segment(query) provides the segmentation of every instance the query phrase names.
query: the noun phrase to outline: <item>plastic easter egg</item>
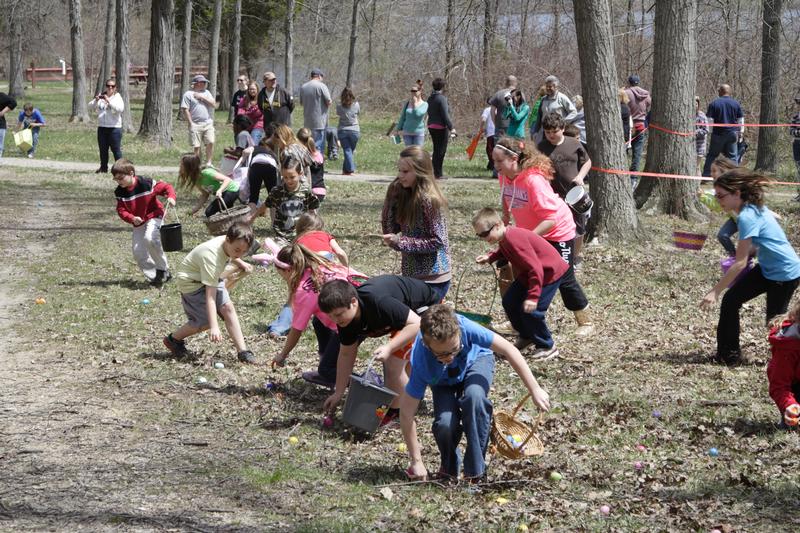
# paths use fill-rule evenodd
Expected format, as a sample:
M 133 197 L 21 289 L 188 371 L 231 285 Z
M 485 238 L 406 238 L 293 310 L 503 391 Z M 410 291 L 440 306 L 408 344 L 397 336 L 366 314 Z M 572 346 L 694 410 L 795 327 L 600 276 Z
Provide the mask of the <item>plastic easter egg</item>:
M 652 415 L 653 417 L 658 419 L 661 418 L 662 414 L 661 411 L 656 409 L 657 410 L 653 410 Z
M 527 525 L 525 524 L 521 524 L 517 526 L 517 531 L 521 532 L 525 532 L 529 531 L 529 529 Z
M 563 478 L 562 474 L 556 471 L 552 471 L 549 476 L 552 481 L 556 481 L 557 482 L 562 480 Z
M 712 457 L 716 457 L 719 456 L 719 452 L 717 448 L 713 447 L 708 450 L 708 455 Z
M 330 416 L 325 416 L 322 421 L 322 425 L 327 428 L 332 427 L 334 422 L 332 417 Z
M 604 515 L 608 515 L 610 512 L 610 507 L 607 505 L 603 505 L 599 508 L 599 512 Z
M 40 305 L 45 304 L 46 302 L 45 298 L 40 297 L 35 299 L 35 304 Z
M 636 461 L 634 464 L 634 468 L 637 470 L 641 470 L 643 467 L 643 463 L 639 461 Z
M 225 368 L 224 363 L 220 362 L 217 362 L 213 364 L 216 369 L 223 369 Z
M 141 300 L 141 304 L 146 305 L 150 304 L 150 300 L 146 298 L 145 298 Z
M 509 500 L 507 498 L 501 497 L 497 497 L 495 501 L 500 505 L 504 505 L 504 504 L 508 503 Z
M 636 447 L 637 450 L 641 452 L 642 452 L 646 451 L 647 447 L 641 444 L 638 444 Z
M 291 444 L 295 445 L 299 443 L 299 439 L 295 436 L 291 436 L 288 438 L 288 442 Z
M 196 382 L 199 384 L 203 384 L 207 383 L 207 379 L 205 377 L 201 376 L 197 378 Z
M 405 443 L 399 443 L 397 447 L 397 450 L 402 453 L 408 452 L 407 451 L 407 447 Z

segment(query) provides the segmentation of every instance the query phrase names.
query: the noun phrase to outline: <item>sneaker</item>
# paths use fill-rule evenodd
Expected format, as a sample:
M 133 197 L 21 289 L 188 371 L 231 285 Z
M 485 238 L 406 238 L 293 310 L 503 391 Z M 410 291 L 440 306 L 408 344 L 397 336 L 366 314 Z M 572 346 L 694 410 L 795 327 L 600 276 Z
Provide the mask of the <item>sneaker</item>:
M 108 172 L 107 169 L 104 169 L 100 168 L 95 171 L 96 174 L 102 173 L 106 173 Z
M 159 288 L 163 285 L 164 281 L 165 271 L 163 270 L 156 270 L 156 274 L 154 278 L 150 282 L 151 286 Z
M 530 354 L 530 358 L 535 361 L 545 361 L 557 357 L 559 352 L 555 345 L 549 348 L 538 347 Z
M 382 419 L 379 426 L 381 428 L 386 428 L 394 426 L 399 424 L 399 409 L 393 408 L 389 408 L 386 413 Z
M 515 340 L 514 345 L 518 350 L 523 351 L 535 342 L 531 339 L 524 338 L 520 336 Z
M 737 350 L 727 353 L 717 352 L 713 359 L 716 362 L 729 366 L 736 366 L 741 363 L 741 352 Z
M 306 381 L 310 383 L 331 389 L 335 388 L 335 379 L 331 380 L 323 376 L 317 371 L 307 371 L 302 373 L 302 378 Z
M 793 201 L 798 202 L 800 202 L 800 193 L 798 193 L 797 196 L 794 197 Z
M 516 331 L 508 320 L 501 322 L 492 322 L 489 328 L 499 334 L 504 335 L 512 335 L 516 333 Z
M 245 350 L 238 353 L 238 361 L 249 364 L 254 364 L 257 362 L 256 358 L 253 353 L 249 350 Z
M 29 159 L 33 159 L 34 155 L 32 153 L 28 153 L 30 154 L 27 154 L 27 156 Z
M 185 341 L 179 341 L 174 339 L 171 333 L 163 338 L 163 342 L 165 346 L 175 357 L 182 358 L 187 357 L 191 355 L 187 348 L 186 349 Z

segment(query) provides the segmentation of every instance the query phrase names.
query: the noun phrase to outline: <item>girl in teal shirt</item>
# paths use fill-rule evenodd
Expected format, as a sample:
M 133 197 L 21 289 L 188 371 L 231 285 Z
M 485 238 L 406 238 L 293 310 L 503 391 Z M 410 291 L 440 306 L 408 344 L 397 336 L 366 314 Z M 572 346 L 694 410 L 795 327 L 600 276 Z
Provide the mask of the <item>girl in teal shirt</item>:
M 512 92 L 511 100 L 504 110 L 503 117 L 509 119 L 509 125 L 507 129 L 507 135 L 513 137 L 520 139 L 525 139 L 525 127 L 530 111 L 530 107 L 526 102 L 522 91 L 516 90 Z
M 428 103 L 422 99 L 422 86 L 420 80 L 414 85 L 410 89 L 412 97 L 405 103 L 397 124 L 395 134 L 402 134 L 405 146 L 410 146 L 415 145 L 422 146 L 424 143 L 425 119 L 428 109 Z

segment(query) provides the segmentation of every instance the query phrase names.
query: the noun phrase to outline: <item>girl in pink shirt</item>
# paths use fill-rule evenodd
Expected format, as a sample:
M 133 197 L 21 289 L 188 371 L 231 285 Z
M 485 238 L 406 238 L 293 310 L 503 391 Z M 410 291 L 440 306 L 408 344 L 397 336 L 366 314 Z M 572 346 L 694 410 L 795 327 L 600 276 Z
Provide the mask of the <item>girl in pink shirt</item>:
M 543 237 L 554 247 L 569 266 L 567 273 L 562 277 L 559 290 L 566 308 L 574 312 L 578 325 L 576 334 L 582 336 L 592 334 L 593 328 L 588 312 L 588 300 L 575 276 L 573 265 L 574 257 L 575 223 L 569 207 L 553 190 L 548 180 L 552 178 L 554 170 L 550 159 L 541 153 L 531 144 L 515 138 L 503 137 L 496 143 L 492 156 L 500 184 L 504 223 L 509 224 L 512 216 L 517 227 L 528 229 Z
M 311 321 L 317 337 L 320 360 L 317 371 L 302 372 L 305 380 L 320 385 L 334 387 L 336 379 L 336 372 L 339 349 L 339 342 L 337 326 L 318 306 L 319 289 L 326 282 L 335 279 L 340 279 L 353 282 L 363 280 L 366 276 L 346 266 L 329 261 L 301 244 L 297 243 L 283 247 L 278 253 L 273 263 L 281 276 L 289 286 L 290 302 L 292 309 L 292 325 L 283 347 L 273 359 L 272 365 L 283 366 L 287 357 L 297 344 L 309 321 Z

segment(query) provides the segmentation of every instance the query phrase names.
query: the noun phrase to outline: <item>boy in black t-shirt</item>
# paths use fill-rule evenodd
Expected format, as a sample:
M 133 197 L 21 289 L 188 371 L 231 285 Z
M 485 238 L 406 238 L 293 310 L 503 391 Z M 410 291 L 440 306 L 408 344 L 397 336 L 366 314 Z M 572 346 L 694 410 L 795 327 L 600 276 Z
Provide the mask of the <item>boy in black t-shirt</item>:
M 410 349 L 419 329 L 420 320 L 419 313 L 439 301 L 437 295 L 426 283 L 412 278 L 390 275 L 372 277 L 357 288 L 343 280 L 332 280 L 321 287 L 318 302 L 320 310 L 328 314 L 332 321 L 337 324 L 340 344 L 335 391 L 324 402 L 324 412 L 332 412 L 341 400 L 353 369 L 359 345 L 365 337 L 380 337 L 391 332 L 391 339 L 374 351 L 375 358 L 384 363 L 384 373 L 387 387 L 400 394 L 409 380 L 405 368 L 410 355 Z M 383 425 L 397 417 L 397 397 L 384 418 Z

